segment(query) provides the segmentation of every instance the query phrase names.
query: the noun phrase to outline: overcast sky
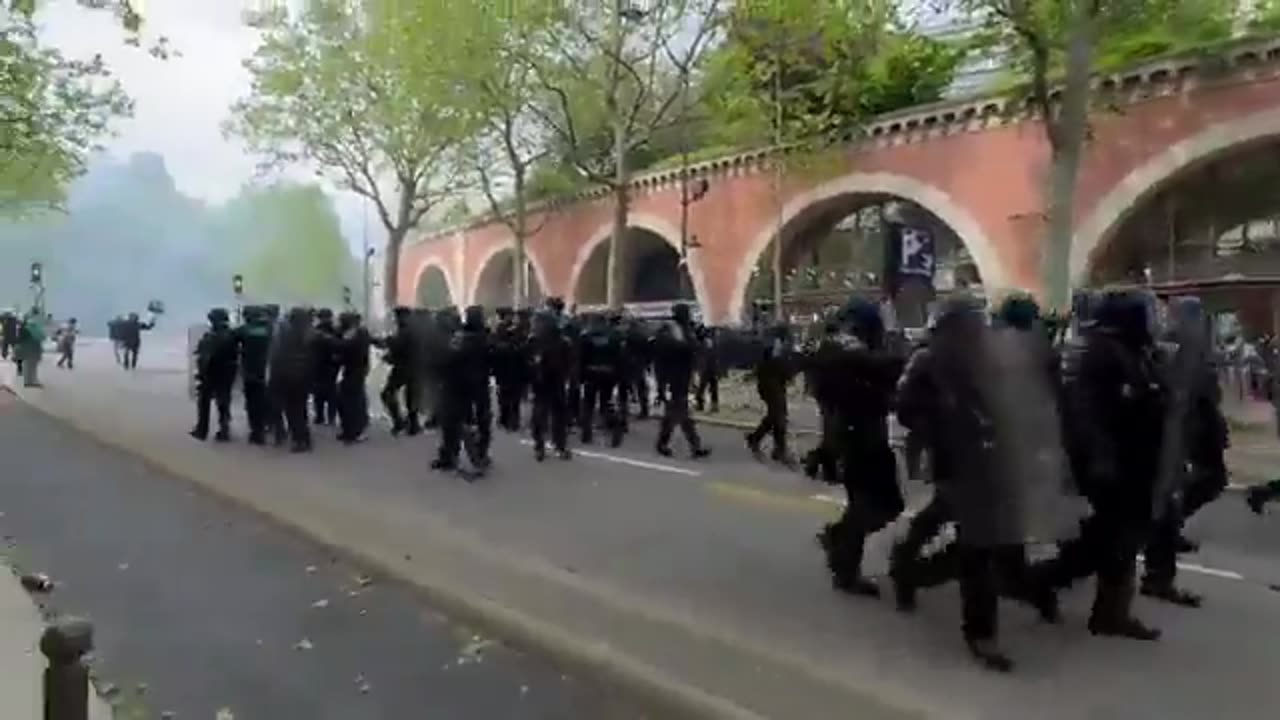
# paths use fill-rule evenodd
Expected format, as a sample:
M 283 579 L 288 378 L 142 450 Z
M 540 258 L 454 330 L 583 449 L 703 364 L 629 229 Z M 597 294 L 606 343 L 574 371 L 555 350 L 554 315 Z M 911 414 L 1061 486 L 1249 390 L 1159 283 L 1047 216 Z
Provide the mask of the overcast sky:
M 256 33 L 242 24 L 240 11 L 255 0 L 147 0 L 143 6 L 147 36 L 164 35 L 183 56 L 161 62 L 142 50 L 125 45 L 118 23 L 107 13 L 85 11 L 72 0 L 49 0 L 39 15 L 44 39 L 72 56 L 87 57 L 100 52 L 135 102 L 135 116 L 119 124 L 119 136 L 108 141 L 110 151 L 121 158 L 142 150 L 163 154 L 169 170 L 182 192 L 213 202 L 227 200 L 255 175 L 255 161 L 237 141 L 223 139 L 220 127 L 232 102 L 248 92 L 248 76 L 241 63 L 256 47 Z M 347 193 L 333 193 L 349 244 L 359 252 L 362 229 L 362 207 L 358 198 Z M 370 212 L 369 237 L 382 237 Z

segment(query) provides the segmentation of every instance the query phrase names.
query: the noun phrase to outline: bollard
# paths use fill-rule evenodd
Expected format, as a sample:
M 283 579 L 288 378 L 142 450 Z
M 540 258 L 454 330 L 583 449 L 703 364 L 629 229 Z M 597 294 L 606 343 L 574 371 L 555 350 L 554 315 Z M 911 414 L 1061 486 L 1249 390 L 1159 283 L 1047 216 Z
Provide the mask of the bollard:
M 43 720 L 88 720 L 89 674 L 82 657 L 93 649 L 93 626 L 89 620 L 77 618 L 64 618 L 45 628 L 40 641 L 40 649 L 50 663 L 44 673 L 43 684 Z

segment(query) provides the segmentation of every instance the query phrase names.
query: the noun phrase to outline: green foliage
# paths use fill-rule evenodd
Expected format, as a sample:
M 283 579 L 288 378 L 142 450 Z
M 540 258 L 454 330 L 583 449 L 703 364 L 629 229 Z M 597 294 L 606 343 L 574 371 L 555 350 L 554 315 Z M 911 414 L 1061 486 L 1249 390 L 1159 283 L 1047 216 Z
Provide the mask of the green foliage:
M 329 198 L 317 186 L 282 183 L 265 187 L 248 187 L 218 211 L 213 221 L 213 236 L 225 239 L 221 251 L 227 254 L 221 275 L 229 277 L 236 272 L 243 274 L 245 285 L 253 292 L 285 303 L 305 303 L 334 306 L 341 301 L 341 287 L 357 277 L 356 266 L 341 231 L 339 219 Z
M 97 142 L 110 132 L 112 121 L 130 113 L 131 105 L 120 85 L 112 80 L 100 56 L 84 61 L 66 57 L 58 50 L 41 46 L 30 14 L 32 7 L 19 3 L 14 13 L 0 17 L 0 93 L 6 100 L 0 108 L 0 214 L 15 217 L 62 206 L 66 185 L 84 172 L 88 155 L 98 147 Z
M 1092 66 L 1097 71 L 1113 70 L 1151 58 L 1219 43 L 1231 37 L 1245 7 L 1237 0 L 1104 0 L 1096 4 L 1097 11 L 1094 17 Z M 1047 54 L 1049 78 L 1059 77 L 1063 71 L 1071 17 L 1077 0 L 963 0 L 958 4 L 963 10 L 984 15 L 987 19 L 976 42 L 987 52 L 1000 53 L 1008 58 L 1011 76 L 1021 81 L 1031 80 L 1035 72 L 1036 54 L 1041 49 Z
M 406 236 L 455 185 L 457 145 L 469 127 L 470 117 L 457 111 L 456 94 L 467 91 L 453 74 L 442 72 L 438 59 L 454 52 L 447 36 L 461 36 L 457 28 L 430 23 L 429 4 L 381 0 L 312 0 L 294 17 L 283 6 L 250 18 L 263 37 L 258 48 L 245 64 L 251 79 L 251 94 L 234 104 L 226 131 L 242 138 L 273 167 L 281 168 L 301 163 L 332 179 L 338 186 L 369 199 L 388 235 L 383 288 L 388 305 L 396 301 L 400 248 Z M 423 38 L 421 29 L 439 27 L 440 31 Z

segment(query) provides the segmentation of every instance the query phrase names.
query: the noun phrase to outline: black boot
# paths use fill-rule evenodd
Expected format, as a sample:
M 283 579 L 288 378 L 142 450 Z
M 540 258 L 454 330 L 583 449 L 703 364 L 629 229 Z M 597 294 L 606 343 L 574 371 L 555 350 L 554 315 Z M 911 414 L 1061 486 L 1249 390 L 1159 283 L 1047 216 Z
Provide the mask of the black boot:
M 832 523 L 824 527 L 817 537 L 826 554 L 827 565 L 831 573 L 833 586 L 836 590 L 854 595 L 866 597 L 879 597 L 879 588 L 875 583 L 862 575 L 861 568 L 864 537 L 839 523 Z
M 1157 641 L 1162 634 L 1158 629 L 1150 628 L 1132 616 L 1131 609 L 1134 592 L 1133 583 L 1118 584 L 1103 581 L 1098 579 L 1094 605 L 1088 625 L 1090 632 L 1095 635 L 1125 638 L 1146 641 Z
M 987 669 L 1003 673 L 1011 672 L 1014 667 L 1013 661 L 1001 651 L 994 638 L 982 638 L 966 637 L 966 644 L 971 655 Z
M 1203 602 L 1203 598 L 1197 594 L 1177 587 L 1172 580 L 1157 580 L 1146 578 L 1142 583 L 1140 591 L 1141 595 L 1183 607 L 1192 608 L 1200 608 Z

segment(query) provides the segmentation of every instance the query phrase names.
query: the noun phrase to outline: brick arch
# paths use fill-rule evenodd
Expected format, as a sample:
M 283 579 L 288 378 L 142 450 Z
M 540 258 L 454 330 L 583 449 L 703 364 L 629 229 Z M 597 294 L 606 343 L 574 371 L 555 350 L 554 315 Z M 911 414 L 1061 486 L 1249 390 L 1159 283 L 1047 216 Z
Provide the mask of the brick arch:
M 889 196 L 913 202 L 931 213 L 953 230 L 971 255 L 984 284 L 991 289 L 1007 286 L 1007 272 L 995 245 L 981 223 L 965 208 L 944 191 L 926 182 L 910 176 L 884 172 L 862 173 L 855 172 L 835 179 L 790 197 L 782 211 L 782 226 L 784 230 L 807 210 L 820 203 L 842 196 L 867 195 Z M 777 232 L 776 218 L 770 218 L 752 240 L 736 269 L 736 277 L 725 318 L 730 322 L 737 322 L 742 316 L 751 274 Z
M 450 298 L 451 304 L 458 305 L 458 294 L 454 275 L 443 260 L 437 257 L 429 257 L 420 263 L 413 275 L 414 280 L 411 291 L 413 300 L 409 305 L 417 305 L 418 289 L 426 272 L 431 269 L 438 269 L 444 275 Z
M 581 275 L 595 250 L 605 243 L 611 237 L 613 230 L 613 221 L 609 220 L 596 230 L 579 249 L 575 257 L 570 274 L 568 294 L 575 299 Z M 670 223 L 657 215 L 643 212 L 630 212 L 628 218 L 628 228 L 638 228 L 649 232 L 657 236 L 678 253 L 680 249 L 680 231 Z M 696 252 L 688 252 L 686 269 L 691 279 L 696 301 L 702 307 L 704 316 L 708 316 L 708 304 L 710 300 Z
M 1235 148 L 1268 139 L 1280 137 L 1280 107 L 1219 123 L 1173 145 L 1130 172 L 1099 200 L 1077 228 L 1072 241 L 1070 275 L 1073 285 L 1085 284 L 1097 255 L 1110 244 L 1123 224 L 1153 196 L 1188 171 Z
M 470 278 L 466 285 L 467 291 L 466 305 L 473 304 L 479 287 L 479 283 L 489 265 L 503 252 L 514 251 L 515 243 L 512 237 L 504 242 L 496 243 L 489 247 L 479 259 L 475 266 L 474 276 Z M 527 241 L 525 247 L 525 258 L 532 265 L 535 276 L 544 294 L 548 294 L 547 278 L 543 263 L 531 249 Z

